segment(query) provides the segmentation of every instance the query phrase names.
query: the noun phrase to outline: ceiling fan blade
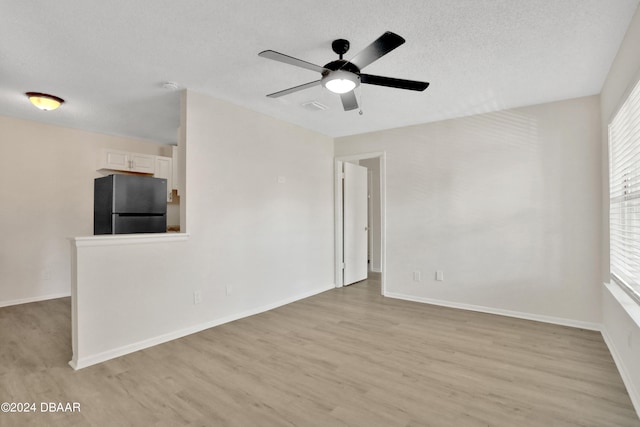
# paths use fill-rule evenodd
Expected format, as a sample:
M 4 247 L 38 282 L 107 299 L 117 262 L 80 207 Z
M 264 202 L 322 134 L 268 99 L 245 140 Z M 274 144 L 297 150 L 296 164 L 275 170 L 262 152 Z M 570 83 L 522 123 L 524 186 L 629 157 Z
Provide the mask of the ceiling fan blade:
M 267 97 L 273 98 L 277 98 L 282 96 L 309 88 L 316 86 L 321 84 L 321 80 L 316 80 L 318 81 L 315 81 L 304 84 L 283 90 L 278 92 L 272 93 L 267 95 Z
M 321 73 L 326 70 L 325 68 L 290 56 L 271 50 L 266 50 L 259 53 L 259 56 L 277 61 L 296 66 Z
M 399 46 L 405 43 L 405 39 L 394 33 L 390 32 L 386 32 L 354 57 L 348 62 L 354 63 L 359 69 L 362 69 Z
M 347 92 L 340 95 L 341 97 L 342 102 L 344 110 L 347 111 L 353 110 L 358 108 L 358 103 L 355 94 L 354 90 Z
M 393 78 L 374 75 L 364 74 L 360 74 L 360 79 L 361 83 L 390 87 L 394 88 L 418 91 L 423 91 L 429 86 L 428 82 L 415 81 L 411 80 Z

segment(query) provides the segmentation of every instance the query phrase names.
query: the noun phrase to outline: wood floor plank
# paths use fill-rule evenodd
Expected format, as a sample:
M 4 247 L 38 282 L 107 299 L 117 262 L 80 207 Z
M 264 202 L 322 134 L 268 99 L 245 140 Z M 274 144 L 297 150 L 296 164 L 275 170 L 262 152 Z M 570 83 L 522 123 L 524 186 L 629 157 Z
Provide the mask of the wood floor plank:
M 75 372 L 66 365 L 70 357 L 70 300 L 64 299 L 0 308 L 0 402 L 80 402 L 81 413 L 0 413 L 0 426 L 256 426 L 386 426 L 390 427 L 445 426 L 468 427 L 607 426 L 640 427 L 640 422 L 600 333 L 590 331 L 380 297 L 380 281 L 370 280 L 335 290 Z

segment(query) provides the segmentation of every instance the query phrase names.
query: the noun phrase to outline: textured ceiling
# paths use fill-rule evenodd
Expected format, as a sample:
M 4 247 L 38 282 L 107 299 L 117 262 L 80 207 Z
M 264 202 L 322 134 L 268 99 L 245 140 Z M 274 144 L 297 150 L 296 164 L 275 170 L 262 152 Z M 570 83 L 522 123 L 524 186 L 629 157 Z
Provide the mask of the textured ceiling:
M 184 88 L 217 97 L 330 136 L 342 136 L 599 93 L 605 78 L 639 0 L 350 0 L 242 0 L 232 1 L 116 0 L 104 1 L 82 0 L 0 0 L 0 114 L 106 133 L 131 136 L 164 143 L 175 143 L 179 108 L 179 93 L 162 88 L 161 82 L 174 81 Z M 364 69 L 366 73 L 431 82 L 426 92 L 414 92 L 362 84 L 356 91 L 363 113 L 343 111 L 339 97 L 319 87 L 274 99 L 264 95 L 318 79 L 318 73 L 258 57 L 260 50 L 271 49 L 320 65 L 337 58 L 330 48 L 332 40 L 345 37 L 352 43 L 347 60 L 386 31 L 397 32 L 408 42 Z M 31 106 L 24 95 L 27 90 L 51 93 L 68 101 L 58 111 L 42 112 Z M 327 110 L 315 112 L 301 106 L 311 100 L 325 105 Z

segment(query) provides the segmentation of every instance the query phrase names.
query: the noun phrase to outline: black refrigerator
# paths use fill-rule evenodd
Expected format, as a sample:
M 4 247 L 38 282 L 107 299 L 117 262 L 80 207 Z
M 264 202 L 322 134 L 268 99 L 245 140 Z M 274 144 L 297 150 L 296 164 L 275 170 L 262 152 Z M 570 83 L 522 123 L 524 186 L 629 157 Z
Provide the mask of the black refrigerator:
M 115 174 L 100 178 L 96 178 L 94 182 L 94 235 L 110 234 L 157 233 L 166 232 L 167 188 L 167 179 L 136 175 Z

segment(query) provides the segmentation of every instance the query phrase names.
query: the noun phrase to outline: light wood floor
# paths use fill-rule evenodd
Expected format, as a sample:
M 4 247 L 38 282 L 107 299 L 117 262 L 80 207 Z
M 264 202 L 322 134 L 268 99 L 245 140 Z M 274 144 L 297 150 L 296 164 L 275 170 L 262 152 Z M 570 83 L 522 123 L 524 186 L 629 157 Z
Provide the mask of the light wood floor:
M 42 413 L 32 414 L 0 413 L 0 426 L 381 426 L 544 426 L 640 426 L 615 365 L 599 333 L 571 328 L 383 298 L 379 294 L 379 282 L 369 280 L 343 289 L 333 290 L 283 307 L 75 372 L 66 364 L 70 358 L 70 300 L 62 299 L 0 309 L 0 402 L 80 402 L 81 413 Z

